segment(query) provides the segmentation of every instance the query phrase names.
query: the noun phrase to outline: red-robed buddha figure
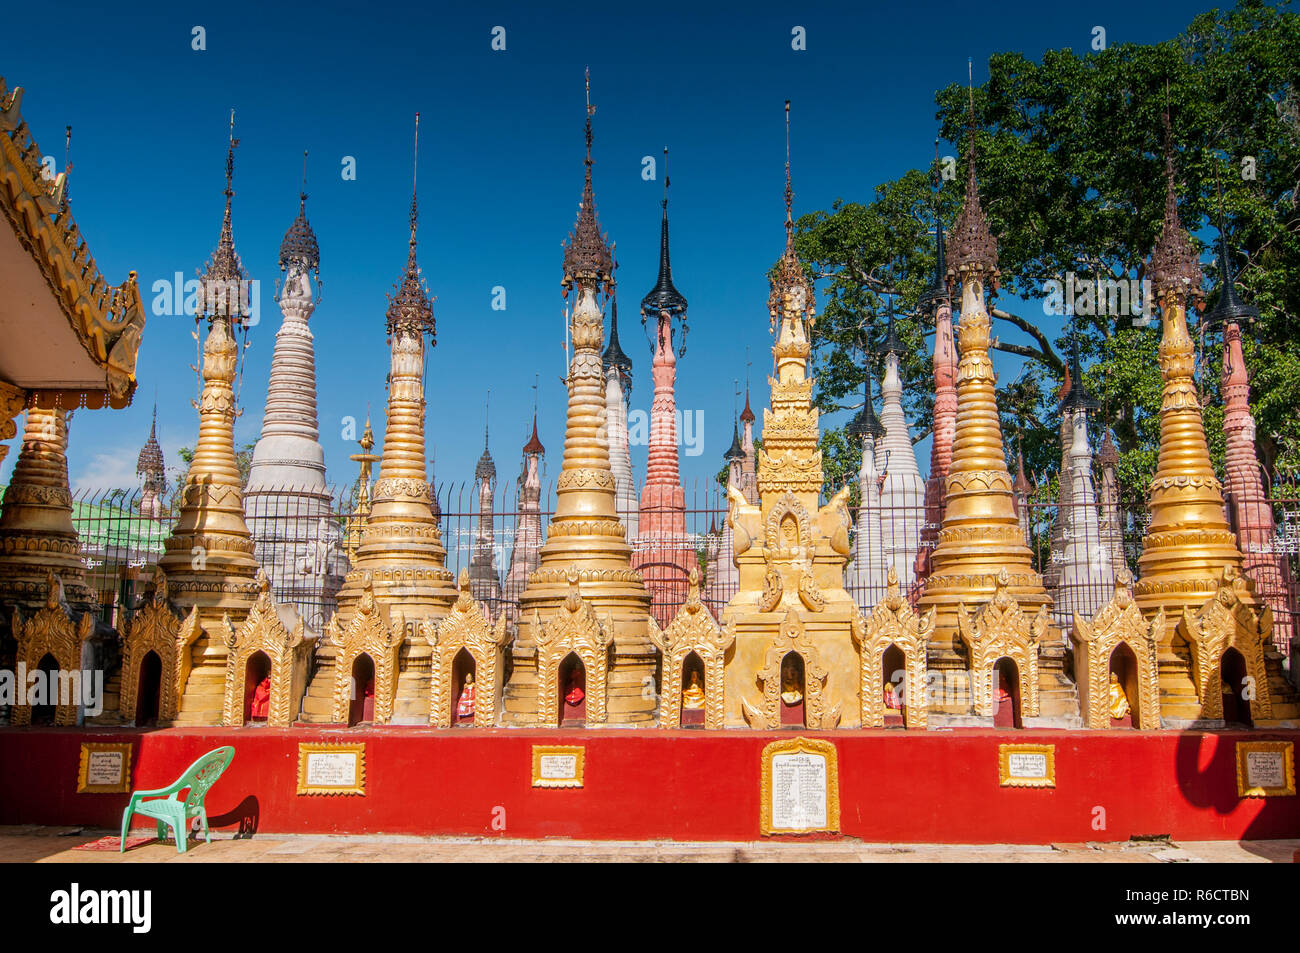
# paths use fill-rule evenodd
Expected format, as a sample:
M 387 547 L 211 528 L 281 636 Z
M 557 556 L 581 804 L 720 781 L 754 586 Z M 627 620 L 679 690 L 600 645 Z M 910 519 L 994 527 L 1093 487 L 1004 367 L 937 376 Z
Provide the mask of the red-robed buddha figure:
M 250 708 L 250 718 L 257 721 L 266 720 L 269 716 L 269 705 L 271 682 L 269 675 L 263 678 L 256 686 L 253 695 Z

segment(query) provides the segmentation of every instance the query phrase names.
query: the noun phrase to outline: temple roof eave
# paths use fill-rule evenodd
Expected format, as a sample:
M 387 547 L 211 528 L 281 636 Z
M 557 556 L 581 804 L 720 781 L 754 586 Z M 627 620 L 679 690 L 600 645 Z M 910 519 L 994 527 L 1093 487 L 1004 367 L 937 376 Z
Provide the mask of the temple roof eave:
M 59 313 L 59 321 L 67 326 L 104 381 L 69 380 L 62 371 L 45 386 L 29 382 L 18 384 L 28 392 L 28 402 L 45 407 L 125 407 L 131 400 L 136 385 L 135 372 L 145 315 L 134 271 L 120 286 L 107 285 L 63 199 L 66 185 L 65 172 L 48 182 L 41 175 L 42 154 L 20 113 L 22 87 L 10 91 L 0 76 L 0 207 L 19 247 L 39 273 Z M 0 310 L 20 325 L 39 324 L 46 329 L 55 317 L 53 309 L 23 307 L 8 298 Z M 16 253 L 11 246 L 4 254 Z M 66 364 L 77 363 L 65 357 Z

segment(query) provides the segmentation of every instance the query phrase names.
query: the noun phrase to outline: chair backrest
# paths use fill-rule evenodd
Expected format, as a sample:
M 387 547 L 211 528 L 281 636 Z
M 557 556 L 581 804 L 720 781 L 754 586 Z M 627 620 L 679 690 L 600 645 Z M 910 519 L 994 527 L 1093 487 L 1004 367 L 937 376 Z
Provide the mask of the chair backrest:
M 235 752 L 233 747 L 225 746 L 204 754 L 188 768 L 177 783 L 182 787 L 189 786 L 189 792 L 185 799 L 186 809 L 198 807 L 202 803 L 207 791 L 216 781 L 233 760 Z

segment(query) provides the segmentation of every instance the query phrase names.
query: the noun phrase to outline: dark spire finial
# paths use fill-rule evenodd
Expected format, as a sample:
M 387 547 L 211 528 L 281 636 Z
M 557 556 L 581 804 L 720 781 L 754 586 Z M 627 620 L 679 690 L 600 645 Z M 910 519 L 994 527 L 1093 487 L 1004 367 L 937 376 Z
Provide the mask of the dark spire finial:
M 785 210 L 786 214 L 785 225 L 787 239 L 786 243 L 787 249 L 793 249 L 793 222 L 792 215 L 793 195 L 790 156 L 790 102 L 788 98 L 785 102 L 786 159 L 785 166 L 786 183 L 785 192 Z
M 906 349 L 901 340 L 897 335 L 895 325 L 895 312 L 892 294 L 887 301 L 887 329 L 886 336 L 881 346 L 881 353 L 886 355 L 891 354 L 900 355 L 904 353 Z
M 1166 109 L 1161 115 L 1164 129 L 1164 149 L 1166 190 L 1164 217 L 1161 232 L 1152 250 L 1147 269 L 1157 301 L 1162 301 L 1168 294 L 1189 295 L 1200 299 L 1201 272 L 1198 258 L 1189 233 L 1181 226 L 1175 186 L 1173 136 L 1169 114 Z
M 848 425 L 847 432 L 864 440 L 868 437 L 876 441 L 885 434 L 885 429 L 874 410 L 872 398 L 872 382 L 873 378 L 869 362 L 867 362 L 866 373 L 864 380 L 864 400 L 862 409 Z
M 279 264 L 282 270 L 286 270 L 290 264 L 297 263 L 312 271 L 318 271 L 319 263 L 319 246 L 315 235 L 308 221 L 305 210 L 305 202 L 308 197 L 306 190 L 306 166 L 308 153 L 304 149 L 302 187 L 300 193 L 300 207 L 298 215 L 284 236 L 280 247 Z
M 994 280 L 998 277 L 997 246 L 981 204 L 978 190 L 976 130 L 973 100 L 973 79 L 968 77 L 969 103 L 968 140 L 968 174 L 966 192 L 963 204 L 953 228 L 953 262 L 947 269 L 948 277 L 959 281 L 965 273 L 971 273 L 973 277 Z
M 1235 286 L 1235 277 L 1230 264 L 1230 253 L 1226 226 L 1224 218 L 1222 186 L 1216 173 L 1216 183 L 1218 194 L 1218 250 L 1221 290 L 1215 306 L 1205 317 L 1205 326 L 1210 329 L 1224 329 L 1233 324 L 1239 326 L 1254 323 L 1259 317 L 1258 309 L 1242 301 Z
M 418 137 L 419 115 L 418 111 L 415 115 L 415 126 L 413 152 L 413 179 L 407 266 L 395 288 L 395 293 L 389 295 L 389 306 L 386 313 L 388 334 L 392 334 L 398 330 L 408 330 L 435 335 L 435 321 L 432 311 L 433 298 L 429 293 L 417 262 L 417 236 L 418 214 L 417 186 L 418 174 Z
M 666 312 L 670 318 L 681 322 L 681 331 L 679 343 L 679 355 L 684 354 L 685 346 L 687 300 L 675 287 L 672 280 L 670 257 L 668 203 L 667 197 L 668 179 L 666 172 L 667 149 L 665 147 L 665 190 L 662 209 L 660 255 L 657 283 L 641 301 L 642 324 L 646 326 L 649 319 L 657 329 L 657 319 L 660 313 Z
M 238 323 L 244 317 L 245 297 L 243 288 L 248 276 L 234 247 L 232 219 L 234 152 L 240 141 L 233 134 L 235 113 L 232 108 L 230 115 L 228 150 L 226 162 L 226 185 L 223 193 L 225 197 L 223 220 L 218 245 L 206 264 L 199 292 L 199 311 L 211 319 L 219 313 Z
M 585 131 L 586 153 L 584 163 L 584 189 L 577 219 L 564 247 L 562 286 L 566 295 L 576 281 L 584 279 L 593 281 L 597 291 L 611 283 L 614 264 L 608 236 L 601 232 L 596 214 L 592 176 L 592 117 L 596 109 L 590 100 L 590 69 L 586 73 L 586 112 Z
M 626 392 L 630 393 L 632 380 L 631 376 L 632 360 L 622 351 L 618 336 L 617 313 L 617 291 L 616 282 L 611 282 L 611 322 L 610 337 L 602 357 L 602 367 L 607 372 L 612 368 L 616 368 L 622 379 Z
M 1070 348 L 1069 367 L 1066 376 L 1066 385 L 1059 403 L 1059 410 L 1064 411 L 1082 411 L 1095 410 L 1102 405 L 1087 391 L 1081 367 L 1078 332 L 1075 328 L 1070 333 Z

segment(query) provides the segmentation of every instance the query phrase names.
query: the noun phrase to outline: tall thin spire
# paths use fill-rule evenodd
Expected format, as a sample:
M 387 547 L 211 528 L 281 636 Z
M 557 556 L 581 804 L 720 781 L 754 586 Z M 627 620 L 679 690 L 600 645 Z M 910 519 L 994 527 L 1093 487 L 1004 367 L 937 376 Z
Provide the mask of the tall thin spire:
M 802 263 L 799 259 L 794 246 L 794 227 L 792 210 L 793 194 L 790 158 L 790 100 L 785 100 L 786 142 L 785 187 L 786 235 L 785 248 L 770 279 L 770 292 L 768 302 L 771 329 L 775 330 L 776 319 L 782 312 L 784 295 L 790 293 L 795 299 L 795 310 L 809 316 L 813 313 L 814 301 L 813 286 L 808 282 Z
M 785 197 L 785 204 L 786 218 L 785 222 L 786 236 L 786 249 L 793 249 L 793 222 L 792 215 L 793 195 L 790 156 L 790 100 L 786 99 L 785 105 L 786 152 L 785 173 L 786 178 Z
M 234 247 L 232 217 L 234 151 L 240 141 L 233 135 L 235 114 L 232 108 L 230 115 L 228 151 L 226 163 L 226 182 L 223 194 L 225 198 L 223 220 L 218 244 L 206 265 L 198 296 L 200 312 L 210 317 L 220 313 L 236 321 L 242 318 L 244 305 L 242 287 L 248 276 Z
M 563 260 L 563 275 L 562 286 L 567 294 L 575 282 L 584 279 L 595 281 L 596 291 L 612 280 L 614 262 L 607 235 L 601 232 L 596 212 L 592 179 L 592 119 L 595 109 L 590 100 L 590 69 L 586 73 L 586 114 L 585 133 L 586 153 L 584 163 L 584 188 L 577 219 L 565 245 Z
M 411 206 L 409 216 L 410 228 L 408 262 L 401 278 L 395 286 L 395 293 L 389 295 L 389 306 L 386 313 L 388 333 L 392 334 L 398 330 L 410 330 L 431 335 L 431 343 L 436 343 L 436 327 L 432 307 L 432 299 L 417 262 L 418 201 L 417 197 L 419 112 L 415 116 L 415 128 L 413 154 L 413 178 Z
M 1199 298 L 1201 277 L 1199 260 L 1189 234 L 1181 225 L 1176 198 L 1173 154 L 1172 131 L 1169 115 L 1166 110 L 1162 115 L 1164 130 L 1164 147 L 1166 190 L 1164 218 L 1160 235 L 1152 251 L 1147 268 L 1157 300 L 1162 302 L 1167 294 L 1175 293 Z
M 977 148 L 972 86 L 971 92 L 968 132 L 968 180 L 963 205 L 954 225 L 952 242 L 954 259 L 947 271 L 949 277 L 958 280 L 965 271 L 994 280 L 998 277 L 997 246 L 980 201 L 977 177 Z
M 318 242 L 306 216 L 305 203 L 308 197 L 306 189 L 306 165 L 308 152 L 303 150 L 303 175 L 300 193 L 300 207 L 298 215 L 284 235 L 280 248 L 279 263 L 282 270 L 286 269 L 292 264 L 297 263 L 312 271 L 318 271 L 320 256 Z
M 1231 324 L 1241 325 L 1254 323 L 1260 317 L 1257 308 L 1246 303 L 1239 297 L 1235 285 L 1235 277 L 1230 264 L 1230 254 L 1226 226 L 1224 221 L 1222 188 L 1221 184 L 1218 183 L 1218 247 L 1221 293 L 1214 307 L 1204 318 L 1206 328 L 1221 329 Z
M 667 312 L 672 319 L 681 320 L 682 332 L 678 353 L 685 353 L 685 314 L 688 306 L 687 300 L 675 287 L 672 280 L 669 245 L 668 192 L 667 158 L 668 150 L 664 148 L 665 166 L 664 197 L 662 201 L 662 214 L 659 270 L 656 284 L 642 300 L 641 305 L 642 323 L 646 323 L 647 319 L 657 319 L 660 312 Z

